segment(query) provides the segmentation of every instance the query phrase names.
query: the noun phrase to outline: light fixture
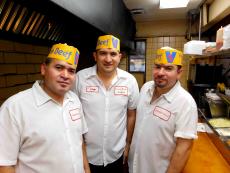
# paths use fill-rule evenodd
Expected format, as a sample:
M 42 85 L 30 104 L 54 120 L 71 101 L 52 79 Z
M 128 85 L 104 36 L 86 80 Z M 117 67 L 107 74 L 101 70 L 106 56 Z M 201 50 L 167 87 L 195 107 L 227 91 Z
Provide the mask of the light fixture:
M 160 0 L 160 9 L 175 8 L 181 8 L 186 7 L 189 1 L 190 0 Z
M 136 9 L 132 9 L 130 10 L 131 14 L 136 15 L 140 14 L 144 14 L 144 9 L 140 8 L 134 8 Z

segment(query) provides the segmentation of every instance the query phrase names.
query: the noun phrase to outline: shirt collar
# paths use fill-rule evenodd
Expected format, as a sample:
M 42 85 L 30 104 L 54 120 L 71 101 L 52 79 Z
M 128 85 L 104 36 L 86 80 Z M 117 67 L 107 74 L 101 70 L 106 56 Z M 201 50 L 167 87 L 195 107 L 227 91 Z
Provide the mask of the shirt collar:
M 179 81 L 177 81 L 175 85 L 174 84 L 173 88 L 170 89 L 167 93 L 163 94 L 162 95 L 161 97 L 165 98 L 168 102 L 172 102 L 173 98 L 175 98 L 176 94 L 178 91 L 177 91 L 180 86 L 181 86 Z M 148 89 L 148 93 L 149 93 L 151 97 L 151 99 L 154 91 L 155 86 L 153 81 L 153 85 L 150 85 Z
M 172 101 L 176 96 L 177 91 L 178 93 L 178 88 L 181 86 L 179 81 L 177 81 L 175 85 L 174 84 L 173 88 L 170 89 L 167 93 L 163 94 L 164 98 L 169 102 L 173 102 Z
M 45 92 L 40 85 L 40 83 L 43 81 L 39 81 L 39 80 L 35 82 L 32 88 L 33 95 L 34 95 L 37 106 L 40 106 L 48 102 L 53 100 L 55 102 L 57 101 L 55 101 Z M 63 103 L 67 101 L 67 100 L 73 102 L 74 100 L 74 99 L 68 91 L 65 95 Z

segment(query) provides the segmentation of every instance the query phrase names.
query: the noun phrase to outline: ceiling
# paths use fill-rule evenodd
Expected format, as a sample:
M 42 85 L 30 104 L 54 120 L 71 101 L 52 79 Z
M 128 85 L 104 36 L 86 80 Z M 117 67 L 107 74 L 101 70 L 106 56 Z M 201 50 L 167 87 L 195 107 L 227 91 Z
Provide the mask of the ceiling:
M 198 13 L 196 12 L 198 11 L 193 9 L 197 9 L 204 0 L 190 0 L 187 7 L 186 8 L 168 9 L 159 9 L 160 0 L 123 0 L 126 6 L 131 12 L 135 21 L 137 22 L 141 22 L 159 20 L 168 20 L 177 19 L 185 19 L 188 12 L 189 11 L 192 13 Z M 143 14 L 133 14 L 136 13 L 142 13 L 140 9 L 144 10 L 143 11 Z

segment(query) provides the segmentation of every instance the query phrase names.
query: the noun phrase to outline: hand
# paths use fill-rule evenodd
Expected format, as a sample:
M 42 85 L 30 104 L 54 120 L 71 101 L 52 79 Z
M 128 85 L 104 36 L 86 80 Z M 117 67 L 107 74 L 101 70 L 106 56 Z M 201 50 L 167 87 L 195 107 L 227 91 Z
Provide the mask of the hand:
M 90 168 L 87 168 L 83 171 L 85 171 L 85 173 L 91 173 Z
M 123 164 L 126 164 L 128 160 L 129 151 L 130 147 L 130 144 L 126 144 L 125 149 L 123 155 Z
M 129 168 L 128 167 L 128 158 L 130 146 L 130 144 L 126 144 L 125 149 L 123 155 L 123 173 L 128 173 Z

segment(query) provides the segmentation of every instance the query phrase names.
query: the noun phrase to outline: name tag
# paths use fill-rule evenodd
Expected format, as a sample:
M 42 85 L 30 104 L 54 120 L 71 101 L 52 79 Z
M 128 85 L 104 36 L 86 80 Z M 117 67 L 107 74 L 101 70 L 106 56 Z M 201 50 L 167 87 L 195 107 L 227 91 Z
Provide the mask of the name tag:
M 157 105 L 153 111 L 153 115 L 154 115 L 166 121 L 168 121 L 171 115 L 171 112 L 165 109 L 158 106 Z
M 128 88 L 125 86 L 115 86 L 114 93 L 114 95 L 120 95 L 127 96 L 128 94 Z
M 93 92 L 98 93 L 99 91 L 99 87 L 97 86 L 86 86 L 86 92 Z
M 77 108 L 75 109 L 69 110 L 69 113 L 72 121 L 75 121 L 81 118 L 79 109 Z

